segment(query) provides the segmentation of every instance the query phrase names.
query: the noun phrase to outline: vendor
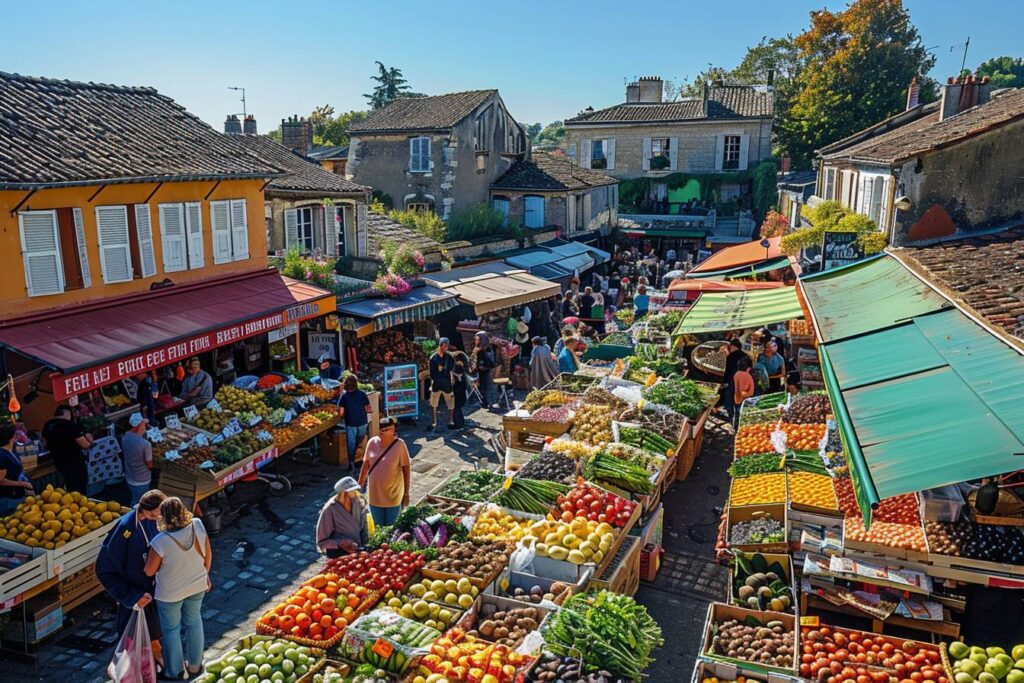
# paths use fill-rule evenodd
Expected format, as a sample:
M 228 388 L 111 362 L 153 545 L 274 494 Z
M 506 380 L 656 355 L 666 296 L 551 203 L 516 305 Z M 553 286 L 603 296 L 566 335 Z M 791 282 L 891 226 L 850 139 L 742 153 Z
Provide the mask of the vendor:
M 211 375 L 202 369 L 198 356 L 189 359 L 188 374 L 183 380 L 180 398 L 193 405 L 204 405 L 213 399 L 213 381 Z
M 368 543 L 369 537 L 365 506 L 359 493 L 360 486 L 353 477 L 344 477 L 334 484 L 335 496 L 324 505 L 320 512 L 317 524 L 316 537 L 317 548 L 326 553 L 328 558 L 338 557 L 357 552 Z
M 336 381 L 340 380 L 343 371 L 340 365 L 331 362 L 331 358 L 327 353 L 323 353 L 318 357 L 319 369 L 319 376 L 322 378 Z
M 149 373 L 140 373 L 133 378 L 137 386 L 136 393 L 136 398 L 140 412 L 145 418 L 151 422 L 155 420 L 156 408 L 156 399 L 159 392 L 155 381 Z
M 785 361 L 779 353 L 776 341 L 772 339 L 765 343 L 762 353 L 758 357 L 757 362 L 757 366 L 763 369 L 768 378 L 768 392 L 777 392 L 782 390 L 782 384 L 785 373 Z
M 15 424 L 6 422 L 0 425 L 0 517 L 6 516 L 15 510 L 25 496 L 33 492 L 33 486 L 24 475 L 23 467 L 20 460 L 13 452 L 13 446 L 16 430 Z

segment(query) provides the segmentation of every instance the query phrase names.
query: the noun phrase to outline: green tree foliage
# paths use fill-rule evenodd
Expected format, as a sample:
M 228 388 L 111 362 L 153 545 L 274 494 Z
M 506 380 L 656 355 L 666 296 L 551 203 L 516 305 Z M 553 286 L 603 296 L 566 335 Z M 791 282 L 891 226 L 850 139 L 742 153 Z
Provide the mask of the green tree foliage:
M 540 122 L 526 125 L 526 133 L 532 144 L 537 144 L 539 141 L 539 136 L 544 126 Z
M 905 106 L 907 88 L 913 77 L 928 73 L 935 60 L 926 50 L 901 0 L 855 0 L 843 11 L 816 10 L 811 13 L 811 26 L 793 40 L 802 65 L 796 79 L 796 94 L 786 118 L 780 121 L 778 135 L 781 148 L 789 152 L 796 168 L 808 167 L 814 150 L 872 125 L 902 110 Z M 922 102 L 934 98 L 933 82 L 926 80 L 921 89 Z
M 447 226 L 443 220 L 433 212 L 406 210 L 395 210 L 375 196 L 369 207 L 370 212 L 386 215 L 393 220 L 406 226 L 415 231 L 440 243 L 447 241 Z
M 562 121 L 556 120 L 543 128 L 538 135 L 537 143 L 542 145 L 561 146 L 564 142 L 566 133 L 564 125 Z
M 455 213 L 448 222 L 447 235 L 449 240 L 468 240 L 478 237 L 494 235 L 506 231 L 504 224 L 504 215 L 486 203 L 479 203 Z
M 811 222 L 811 226 L 798 229 L 783 236 L 780 245 L 782 252 L 791 255 L 796 255 L 801 249 L 821 245 L 825 232 L 851 232 L 858 233 L 858 241 L 867 255 L 879 253 L 887 244 L 887 236 L 879 231 L 875 222 L 866 216 L 852 212 L 837 201 L 823 201 L 815 207 L 804 205 L 801 210 L 802 216 Z
M 370 78 L 378 84 L 373 89 L 371 93 L 362 95 L 367 99 L 372 110 L 376 111 L 399 97 L 409 95 L 410 88 L 401 70 L 395 67 L 387 67 L 381 62 L 377 60 L 378 74 Z
M 975 73 L 980 76 L 989 76 L 992 82 L 992 88 L 1017 88 L 1024 87 L 1024 59 L 1002 56 L 987 60 L 978 66 Z
M 365 120 L 371 113 L 367 111 L 351 111 L 335 115 L 333 105 L 323 105 L 315 109 L 309 114 L 309 119 L 313 126 L 313 141 L 315 146 L 344 146 L 349 144 L 348 128 L 353 124 Z

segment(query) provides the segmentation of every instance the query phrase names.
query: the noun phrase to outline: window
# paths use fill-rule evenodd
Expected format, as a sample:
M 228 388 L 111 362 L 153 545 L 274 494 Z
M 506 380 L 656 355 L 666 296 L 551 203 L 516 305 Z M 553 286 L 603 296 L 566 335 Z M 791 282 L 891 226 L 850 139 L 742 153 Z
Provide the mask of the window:
M 664 170 L 670 168 L 671 164 L 670 154 L 672 145 L 670 138 L 651 138 L 650 145 L 649 166 L 650 170 Z
M 211 223 L 211 228 L 213 239 L 213 264 L 220 264 L 249 258 L 248 245 L 247 208 L 246 199 L 210 201 Z M 286 210 L 286 233 L 288 227 Z
M 590 168 L 595 169 L 603 169 L 607 168 L 607 140 L 592 140 L 591 161 Z
M 129 281 L 136 278 L 146 278 L 154 276 L 157 272 L 153 241 L 150 208 L 147 204 L 101 206 L 95 208 L 101 259 L 101 266 L 104 282 L 109 284 Z
M 509 223 L 509 219 L 510 203 L 507 197 L 496 196 L 492 200 L 492 206 L 494 210 L 503 215 L 503 227 L 508 227 Z
M 865 181 L 865 201 L 866 215 L 874 221 L 880 229 L 882 226 L 883 218 L 882 214 L 883 206 L 887 192 L 887 179 L 883 176 L 876 176 Z
M 411 202 L 406 205 L 407 210 L 423 213 L 428 213 L 432 211 L 432 205 L 428 203 L 418 202 Z
M 524 225 L 528 228 L 539 228 L 544 227 L 545 223 L 544 218 L 544 197 L 528 195 L 524 200 Z
M 822 199 L 829 200 L 833 199 L 834 197 L 836 174 L 836 170 L 831 168 L 825 170 L 825 184 L 822 196 L 821 194 Z
M 91 278 L 85 240 L 81 208 L 65 208 L 52 210 L 19 212 L 20 233 L 26 282 L 29 296 L 42 296 L 91 286 Z
M 724 138 L 724 144 L 722 160 L 722 169 L 727 170 L 736 170 L 740 168 L 740 158 L 741 136 L 735 135 L 726 135 Z
M 288 244 L 288 248 L 297 247 L 299 251 L 305 253 L 312 252 L 314 248 L 313 214 L 311 206 L 292 210 L 296 219 L 294 235 L 294 239 Z
M 345 228 L 345 211 L 343 207 L 338 205 L 325 206 L 325 232 L 330 242 L 333 235 L 333 244 L 327 244 L 329 255 L 339 256 L 343 256 L 347 255 Z
M 570 160 L 575 160 L 576 156 L 577 147 L 576 143 L 569 143 L 567 146 L 567 155 Z
M 417 137 L 410 139 L 410 158 L 409 171 L 415 173 L 428 173 L 431 169 L 430 146 L 430 137 Z

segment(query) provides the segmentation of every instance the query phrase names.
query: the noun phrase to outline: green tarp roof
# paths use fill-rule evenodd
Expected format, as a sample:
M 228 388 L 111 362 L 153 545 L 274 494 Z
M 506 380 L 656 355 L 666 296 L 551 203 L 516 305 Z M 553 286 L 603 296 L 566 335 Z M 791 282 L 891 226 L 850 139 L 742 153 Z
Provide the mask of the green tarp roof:
M 800 282 L 807 302 L 812 311 L 819 334 L 823 341 L 832 341 L 891 326 L 899 321 L 950 306 L 949 302 L 929 288 L 894 258 L 885 255 L 848 266 L 801 278 Z
M 702 293 L 695 303 L 686 311 L 674 334 L 694 334 L 744 329 L 800 318 L 804 315 L 794 287 L 782 287 L 773 289 L 712 293 Z
M 828 340 L 819 347 L 825 379 L 850 456 L 859 501 L 867 522 L 870 507 L 886 498 L 1013 471 L 1024 467 L 1024 356 L 957 309 L 941 305 L 946 301 L 889 256 L 870 262 L 876 266 L 841 269 L 827 279 L 835 296 L 822 298 L 823 289 L 804 286 L 805 293 L 815 290 L 819 296 L 808 296 L 820 329 L 842 330 L 843 338 Z M 836 286 L 849 277 L 853 295 L 861 286 L 876 294 L 880 291 L 864 281 L 864 272 L 873 272 L 896 289 L 891 297 L 869 297 L 888 312 L 861 310 L 865 320 L 843 318 L 843 307 L 858 307 L 845 286 Z M 908 275 L 928 291 L 912 287 Z M 898 314 L 923 308 L 930 309 L 906 316 Z
M 695 228 L 679 227 L 677 228 L 620 228 L 621 232 L 631 236 L 657 237 L 670 238 L 704 238 L 709 232 L 703 228 Z

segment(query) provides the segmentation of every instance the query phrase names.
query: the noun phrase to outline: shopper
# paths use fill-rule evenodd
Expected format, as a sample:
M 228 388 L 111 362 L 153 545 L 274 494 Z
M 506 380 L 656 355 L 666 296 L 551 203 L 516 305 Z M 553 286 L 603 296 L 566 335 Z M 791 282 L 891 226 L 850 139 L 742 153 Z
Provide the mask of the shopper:
M 380 435 L 370 439 L 367 445 L 362 468 L 359 477 L 359 485 L 367 487 L 371 515 L 377 527 L 393 525 L 403 506 L 408 506 L 410 499 L 410 488 L 411 466 L 408 449 L 403 439 L 396 437 L 396 421 L 392 418 L 383 418 L 380 423 Z
M 340 380 L 343 373 L 342 367 L 337 363 L 332 362 L 331 356 L 326 353 L 322 353 L 318 358 L 319 370 L 318 370 L 320 378 L 336 381 Z
M 638 320 L 642 319 L 648 312 L 649 308 L 650 298 L 647 292 L 647 286 L 642 284 L 637 288 L 637 292 L 633 299 L 633 303 L 635 311 L 635 319 Z
M 558 368 L 561 373 L 574 373 L 578 368 L 578 361 L 575 352 L 581 343 L 578 338 L 572 337 L 566 341 L 563 348 L 558 355 Z
M 33 491 L 33 486 L 24 474 L 23 467 L 19 458 L 13 454 L 13 446 L 16 430 L 15 424 L 8 422 L 3 422 L 0 426 L 0 517 L 4 517 L 14 511 L 25 496 Z
M 117 632 L 122 635 L 135 607 L 143 609 L 149 631 L 150 637 L 154 642 L 154 655 L 158 665 L 162 665 L 162 656 L 159 642 L 161 635 L 160 622 L 156 605 L 153 601 L 155 586 L 153 578 L 145 573 L 145 569 L 150 542 L 158 535 L 157 522 L 160 506 L 166 498 L 165 494 L 157 489 L 143 493 L 136 507 L 121 517 L 106 537 L 97 557 L 95 568 L 97 577 L 107 592 L 117 603 Z
M 125 477 L 131 496 L 130 506 L 136 505 L 144 493 L 150 490 L 152 477 L 153 459 L 152 446 L 150 442 L 144 435 L 149 425 L 149 421 L 140 413 L 134 413 L 129 418 L 130 430 L 123 435 L 121 447 L 124 459 Z
M 455 409 L 453 415 L 453 423 L 456 429 L 463 429 L 466 425 L 464 413 L 464 408 L 467 398 L 469 379 L 468 375 L 470 363 L 469 357 L 462 350 L 457 350 L 452 353 L 454 365 L 452 376 L 454 400 Z
M 155 577 L 155 599 L 161 627 L 165 676 L 178 681 L 187 672 L 191 678 L 201 672 L 204 646 L 204 633 L 201 611 L 204 596 L 211 588 L 209 573 L 212 560 L 212 551 L 209 539 L 202 522 L 193 516 L 178 497 L 169 497 L 160 504 L 157 525 L 160 532 L 152 541 L 144 571 L 147 576 Z M 184 628 L 184 649 L 182 636 Z
M 569 325 L 562 327 L 562 335 L 556 342 L 553 351 L 556 357 L 560 354 L 566 343 L 576 335 L 576 329 Z
M 772 339 L 765 344 L 762 353 L 758 356 L 757 365 L 767 374 L 768 380 L 768 392 L 777 392 L 782 390 L 782 382 L 785 375 L 785 359 L 778 353 L 776 340 Z
M 180 398 L 193 405 L 201 406 L 213 399 L 213 381 L 211 375 L 201 368 L 199 357 L 194 357 L 189 360 L 188 374 L 183 380 Z
M 589 319 L 593 317 L 593 310 L 595 299 L 592 288 L 588 286 L 584 289 L 584 293 L 580 297 L 580 317 Z
M 543 337 L 535 336 L 532 340 L 532 349 L 529 367 L 529 376 L 530 386 L 535 389 L 541 389 L 558 376 L 559 368 L 551 349 Z
M 63 478 L 66 492 L 75 491 L 84 495 L 88 494 L 88 476 L 87 461 L 83 450 L 91 447 L 93 443 L 92 435 L 87 435 L 72 417 L 72 412 L 70 406 L 62 405 L 57 408 L 54 417 L 45 424 L 42 431 L 42 438 L 51 455 L 54 464 Z
M 431 382 L 429 403 L 430 401 L 432 420 L 428 431 L 435 431 L 437 424 L 437 416 L 439 403 L 443 399 L 447 407 L 449 420 L 448 429 L 455 429 L 454 418 L 454 395 L 451 375 L 454 368 L 454 361 L 449 351 L 450 343 L 448 337 L 440 337 L 438 347 L 428 360 L 429 373 Z
M 742 350 L 742 344 L 738 338 L 734 338 L 729 341 L 728 347 L 729 351 L 725 360 L 725 367 L 722 386 L 720 393 L 722 401 L 722 405 L 730 420 L 733 418 L 733 414 L 736 408 L 733 398 L 734 394 L 734 387 L 732 381 L 740 362 L 744 358 L 749 358 Z
M 755 386 L 753 377 L 750 371 L 752 367 L 752 363 L 748 356 L 739 360 L 737 370 L 733 377 L 733 408 L 730 418 L 734 427 L 738 427 L 739 420 L 740 408 L 744 400 L 754 395 Z
M 366 393 L 359 389 L 357 376 L 351 374 L 345 377 L 342 387 L 343 391 L 338 400 L 337 406 L 339 416 L 345 421 L 346 445 L 346 454 L 350 473 L 354 472 L 359 445 L 366 436 L 368 427 L 368 415 L 372 413 L 372 407 Z
M 560 306 L 561 319 L 563 320 L 570 317 L 576 316 L 579 312 L 573 298 L 573 294 L 571 290 L 567 290 L 563 295 L 563 296 Z
M 360 485 L 353 477 L 344 477 L 334 484 L 335 496 L 328 500 L 322 508 L 319 515 L 316 532 L 316 542 L 318 550 L 325 552 L 328 558 L 338 557 L 354 553 L 368 544 L 369 536 L 365 505 L 359 493 Z
M 140 411 L 144 417 L 151 421 L 155 420 L 156 403 L 156 399 L 159 393 L 157 385 L 150 373 L 140 373 L 133 378 L 136 384 L 136 400 Z
M 489 338 L 486 332 L 478 331 L 474 337 L 472 356 L 472 368 L 476 373 L 483 407 L 489 410 L 492 406 L 492 397 L 493 380 L 491 374 L 497 363 L 493 346 L 489 343 Z

